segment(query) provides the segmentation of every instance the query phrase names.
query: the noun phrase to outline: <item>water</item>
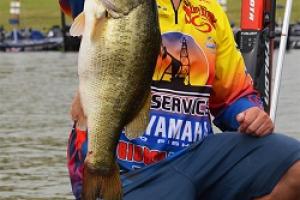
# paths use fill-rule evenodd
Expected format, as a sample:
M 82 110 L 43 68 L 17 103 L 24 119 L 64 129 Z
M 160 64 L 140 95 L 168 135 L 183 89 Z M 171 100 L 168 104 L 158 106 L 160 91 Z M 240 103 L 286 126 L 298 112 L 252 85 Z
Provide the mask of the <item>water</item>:
M 77 82 L 76 75 L 76 54 L 50 53 L 28 53 L 24 54 L 0 54 L 0 167 L 0 199 L 32 199 L 72 199 L 68 176 L 66 168 L 66 146 L 68 134 L 71 124 L 68 114 L 71 100 L 75 90 Z
M 282 74 L 282 79 L 278 103 L 278 107 L 275 124 L 277 132 L 281 132 L 293 137 L 300 139 L 300 128 L 299 124 L 300 120 L 300 108 L 299 104 L 300 100 L 300 87 L 298 87 L 300 83 L 300 70 L 299 66 L 300 50 L 291 50 L 286 56 L 284 62 L 284 66 Z M 273 57 L 276 59 L 277 54 Z
M 66 167 L 66 143 L 71 126 L 71 122 L 68 115 L 71 100 L 76 89 L 77 82 L 76 67 L 77 53 L 67 53 L 50 52 L 46 53 L 5 54 L 0 52 L 0 168 L 0 199 L 12 200 L 73 199 Z M 276 130 L 300 139 L 298 124 L 300 120 L 300 107 L 298 103 L 300 99 L 300 78 L 300 69 L 297 64 L 300 55 L 300 51 L 293 51 L 285 57 L 286 63 L 283 74 L 283 80 L 276 123 Z

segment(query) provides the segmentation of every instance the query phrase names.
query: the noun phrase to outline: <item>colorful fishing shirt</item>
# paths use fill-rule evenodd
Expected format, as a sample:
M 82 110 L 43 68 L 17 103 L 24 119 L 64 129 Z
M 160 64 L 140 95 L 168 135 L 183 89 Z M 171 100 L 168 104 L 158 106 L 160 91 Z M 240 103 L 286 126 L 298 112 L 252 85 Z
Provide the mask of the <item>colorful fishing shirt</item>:
M 120 167 L 123 172 L 145 166 L 159 161 L 168 157 L 175 157 L 189 145 L 200 140 L 213 133 L 210 116 L 214 116 L 214 122 L 221 130 L 236 130 L 238 126 L 236 115 L 250 107 L 257 106 L 261 107 L 260 100 L 252 86 L 252 80 L 246 69 L 241 53 L 237 50 L 232 31 L 226 15 L 216 0 L 181 0 L 179 8 L 176 10 L 171 0 L 157 0 L 157 5 L 162 36 L 161 52 L 158 58 L 151 88 L 152 96 L 151 108 L 149 125 L 142 136 L 131 140 L 122 132 L 116 154 Z M 72 173 L 82 173 L 82 165 L 87 150 L 86 133 L 78 132 L 78 137 L 74 136 L 75 128 L 70 138 L 68 154 L 70 171 L 72 180 Z M 60 4 L 64 6 L 64 10 L 73 10 L 73 16 L 79 13 L 84 1 L 61 0 Z
M 236 48 L 232 30 L 225 14 L 217 2 L 212 0 L 182 0 L 177 11 L 170 0 L 157 0 L 162 39 L 161 52 L 158 59 L 152 85 L 152 100 L 149 124 L 143 136 L 132 140 L 131 141 L 122 133 L 117 150 L 117 158 L 122 169 L 126 171 L 154 163 L 172 155 L 174 156 L 191 144 L 200 140 L 213 133 L 211 123 L 210 114 L 216 117 L 215 122 L 221 129 L 234 130 L 238 127 L 235 117 L 240 112 L 259 103 L 252 87 L 252 80 L 245 70 L 245 66 L 241 54 Z

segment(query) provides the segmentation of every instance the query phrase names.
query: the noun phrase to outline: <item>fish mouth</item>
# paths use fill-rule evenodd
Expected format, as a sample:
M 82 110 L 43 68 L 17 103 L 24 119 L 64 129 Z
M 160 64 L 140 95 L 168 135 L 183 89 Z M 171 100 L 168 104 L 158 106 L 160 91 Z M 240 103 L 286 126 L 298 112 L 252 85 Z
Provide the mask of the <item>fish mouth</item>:
M 120 18 L 122 17 L 130 11 L 126 12 L 125 12 L 119 9 L 109 0 L 101 0 L 102 3 L 105 7 L 110 15 L 114 18 Z
M 136 1 L 136 2 L 132 4 L 122 5 L 124 6 L 113 4 L 115 3 L 110 0 L 100 0 L 100 1 L 102 4 L 104 6 L 111 17 L 116 19 L 119 18 L 124 17 L 124 16 L 129 14 L 130 12 L 141 4 L 140 1 Z

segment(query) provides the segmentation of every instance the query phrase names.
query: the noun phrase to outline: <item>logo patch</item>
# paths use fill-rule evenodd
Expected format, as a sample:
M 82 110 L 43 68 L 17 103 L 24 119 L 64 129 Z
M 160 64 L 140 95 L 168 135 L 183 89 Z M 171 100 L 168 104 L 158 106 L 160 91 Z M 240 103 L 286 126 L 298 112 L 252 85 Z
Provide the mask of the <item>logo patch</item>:
M 186 24 L 191 24 L 198 30 L 205 33 L 210 32 L 211 32 L 214 27 L 215 30 L 215 25 L 217 21 L 217 20 L 212 12 L 209 11 L 206 7 L 201 5 L 197 6 L 193 6 L 189 1 L 185 0 L 184 2 L 184 6 L 183 6 L 185 13 L 185 20 Z
M 207 39 L 206 43 L 206 47 L 210 49 L 216 49 L 216 43 L 213 38 L 209 36 Z

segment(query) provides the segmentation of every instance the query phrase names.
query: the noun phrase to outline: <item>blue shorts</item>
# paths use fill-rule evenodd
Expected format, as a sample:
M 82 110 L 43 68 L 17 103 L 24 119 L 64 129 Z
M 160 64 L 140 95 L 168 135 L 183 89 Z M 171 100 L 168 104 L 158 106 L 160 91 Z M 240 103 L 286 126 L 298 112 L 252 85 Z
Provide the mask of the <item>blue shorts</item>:
M 166 160 L 149 167 L 131 172 L 122 176 L 124 188 L 124 200 L 157 200 L 161 199 L 180 200 L 242 200 L 252 199 L 270 193 L 278 181 L 291 165 L 300 159 L 300 143 L 296 140 L 280 134 L 273 134 L 269 136 L 261 138 L 257 138 L 236 133 L 223 133 L 210 136 L 203 141 L 192 146 L 181 156 L 173 160 Z
M 291 165 L 300 159 L 300 142 L 295 139 L 279 134 L 273 134 L 267 137 L 259 138 L 244 135 L 237 133 L 223 133 L 210 136 L 203 140 L 189 147 L 179 156 L 174 158 L 170 158 L 160 162 L 122 175 L 122 179 L 124 196 L 124 200 L 159 200 L 163 199 L 174 200 L 195 200 L 199 199 L 204 200 L 246 200 L 265 195 L 271 192 L 274 187 Z M 75 130 L 74 128 L 69 139 L 68 157 L 69 169 L 73 191 L 76 199 L 80 199 L 83 162 L 86 152 L 80 152 L 83 148 L 76 150 L 76 146 L 80 146 L 85 145 L 86 141 L 83 137 L 83 133 L 77 134 Z M 78 134 L 79 139 L 75 139 Z

